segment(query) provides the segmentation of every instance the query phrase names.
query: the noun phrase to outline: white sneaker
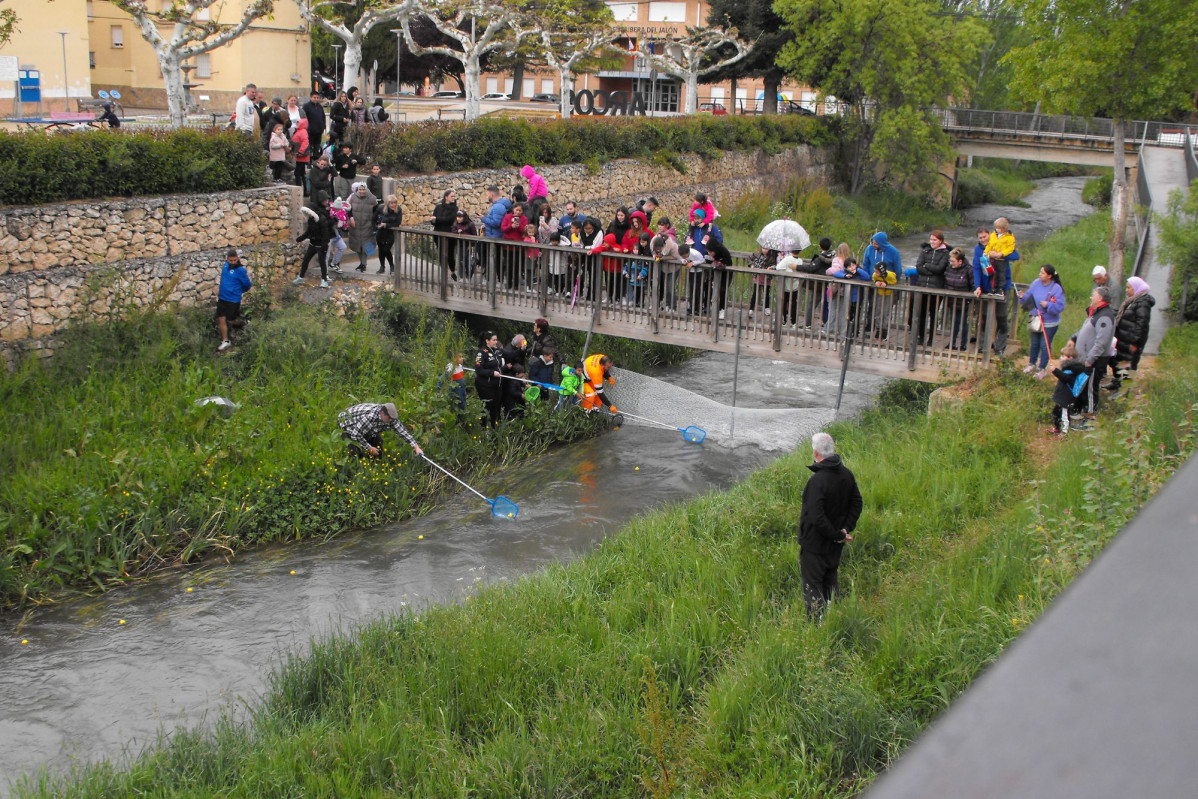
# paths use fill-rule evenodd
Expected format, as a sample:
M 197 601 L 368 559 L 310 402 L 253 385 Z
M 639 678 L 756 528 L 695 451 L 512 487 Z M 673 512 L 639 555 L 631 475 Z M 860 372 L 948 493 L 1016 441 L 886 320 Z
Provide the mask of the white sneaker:
M 1036 366 L 1032 364 L 1028 364 L 1022 369 L 1022 373 L 1029 374 L 1036 371 Z
M 303 285 L 305 281 L 303 277 L 296 277 L 292 282 L 293 285 Z
M 320 284 L 320 288 L 329 288 L 329 284 L 327 280 L 322 280 Z
M 223 352 L 231 347 L 231 342 L 227 339 L 222 341 L 218 348 L 218 352 Z

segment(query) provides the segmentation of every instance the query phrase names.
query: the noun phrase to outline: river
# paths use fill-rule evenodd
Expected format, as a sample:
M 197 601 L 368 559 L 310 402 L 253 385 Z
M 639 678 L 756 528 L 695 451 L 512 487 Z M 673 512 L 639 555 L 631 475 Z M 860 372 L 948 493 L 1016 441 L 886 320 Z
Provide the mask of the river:
M 547 564 L 583 555 L 637 513 L 731 485 L 780 454 L 733 441 L 688 444 L 678 432 L 628 425 L 597 440 L 554 452 L 477 486 L 490 496 L 500 492 L 520 504 L 517 522 L 491 518 L 488 506 L 465 492 L 425 517 L 323 542 L 298 542 L 244 553 L 232 561 L 171 572 L 103 595 L 38 610 L 27 619 L 6 618 L 0 644 L 0 794 L 7 794 L 9 782 L 44 766 L 59 770 L 74 763 L 136 754 L 163 729 L 208 723 L 225 708 L 255 701 L 265 687 L 267 675 L 286 653 L 303 650 L 311 640 L 389 613 L 459 600 L 477 586 L 530 574 Z M 835 403 L 838 372 L 746 357 L 737 369 L 737 407 L 830 409 Z M 1088 210 L 1080 201 L 1081 178 L 1047 179 L 1029 199 L 1034 209 L 982 207 L 968 217 L 987 222 L 1006 214 L 1023 242 L 1083 217 Z M 682 367 L 662 371 L 657 377 L 689 386 L 701 374 L 704 398 L 732 405 L 733 356 L 706 352 Z M 877 377 L 849 373 L 842 412 L 851 414 L 869 405 L 885 381 Z M 898 239 L 905 263 L 913 260 L 923 234 Z M 972 242 L 974 223 L 946 234 L 951 244 Z

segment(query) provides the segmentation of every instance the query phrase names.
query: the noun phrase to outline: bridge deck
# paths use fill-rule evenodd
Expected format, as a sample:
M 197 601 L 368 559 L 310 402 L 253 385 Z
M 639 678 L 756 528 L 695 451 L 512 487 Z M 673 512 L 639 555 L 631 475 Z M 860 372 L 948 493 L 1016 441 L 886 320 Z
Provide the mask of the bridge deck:
M 610 255 L 592 256 L 580 250 L 441 234 L 405 227 L 400 231 L 398 268 L 392 282 L 399 291 L 445 309 L 488 316 L 529 321 L 542 315 L 556 326 L 644 340 L 694 348 L 730 352 L 736 349 L 738 326 L 742 353 L 803 364 L 839 368 L 847 336 L 850 340 L 849 369 L 883 375 L 935 382 L 988 366 L 996 322 L 995 307 L 1000 297 L 900 286 L 883 291 L 868 283 L 811 275 L 785 277 L 785 273 L 738 266 L 719 271 L 706 268 L 668 272 L 652 259 Z M 625 266 L 648 271 L 639 292 L 630 291 L 627 277 L 603 270 Z M 923 334 L 932 344 L 919 346 L 917 336 L 924 307 L 930 307 Z M 967 332 L 958 334 L 958 350 L 949 346 L 954 321 Z M 452 280 L 448 264 L 453 263 L 461 280 Z

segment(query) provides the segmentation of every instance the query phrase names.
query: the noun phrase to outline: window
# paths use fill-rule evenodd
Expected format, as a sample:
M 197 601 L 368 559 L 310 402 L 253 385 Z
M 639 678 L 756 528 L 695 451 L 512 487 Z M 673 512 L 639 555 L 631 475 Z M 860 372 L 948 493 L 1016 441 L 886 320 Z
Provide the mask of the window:
M 513 89 L 513 78 L 505 78 L 504 85 L 503 93 L 510 95 Z
M 633 91 L 642 93 L 647 98 L 647 106 L 650 111 L 665 112 L 677 112 L 679 108 L 679 90 L 680 84 L 676 79 L 658 77 L 659 79 L 633 78 Z
M 483 93 L 490 94 L 498 93 L 498 79 L 494 77 L 490 77 L 486 79 L 486 91 Z
M 536 93 L 535 88 L 535 79 L 527 78 L 522 81 L 522 98 L 527 99 Z
M 541 93 L 548 94 L 555 94 L 553 79 L 542 79 L 541 84 Z
M 710 98 L 712 102 L 723 103 L 725 96 L 725 87 L 717 86 L 710 89 Z
M 649 3 L 649 22 L 686 22 L 686 2 L 666 2 L 655 0 Z
M 111 25 L 111 44 L 112 48 L 123 48 L 124 43 L 123 36 L 123 26 L 119 25 Z
M 95 51 L 89 51 L 89 68 L 94 69 L 96 68 Z
M 195 74 L 196 78 L 212 78 L 210 53 L 203 53 L 196 56 L 196 67 Z
M 634 2 L 610 2 L 606 3 L 611 10 L 615 21 L 638 21 L 638 4 Z

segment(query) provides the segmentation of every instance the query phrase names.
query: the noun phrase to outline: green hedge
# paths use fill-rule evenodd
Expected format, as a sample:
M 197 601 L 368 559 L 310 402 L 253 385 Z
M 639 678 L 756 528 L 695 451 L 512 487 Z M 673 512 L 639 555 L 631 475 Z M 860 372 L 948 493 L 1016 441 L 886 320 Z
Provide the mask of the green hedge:
M 100 131 L 51 136 L 40 132 L 14 134 L 0 132 L 0 205 L 22 205 L 104 197 L 149 195 L 188 192 L 217 192 L 255 187 L 265 184 L 265 155 L 256 137 L 248 137 L 229 131 L 161 130 L 142 132 Z
M 356 149 L 379 163 L 387 174 L 445 172 L 532 164 L 599 163 L 618 158 L 688 153 L 714 155 L 721 150 L 764 150 L 771 153 L 783 147 L 801 144 L 827 145 L 835 142 L 834 121 L 797 116 L 718 117 L 701 115 L 664 118 L 599 118 L 581 117 L 547 120 L 484 118 L 474 122 L 428 122 L 400 125 L 368 126 L 356 129 L 353 134 Z

